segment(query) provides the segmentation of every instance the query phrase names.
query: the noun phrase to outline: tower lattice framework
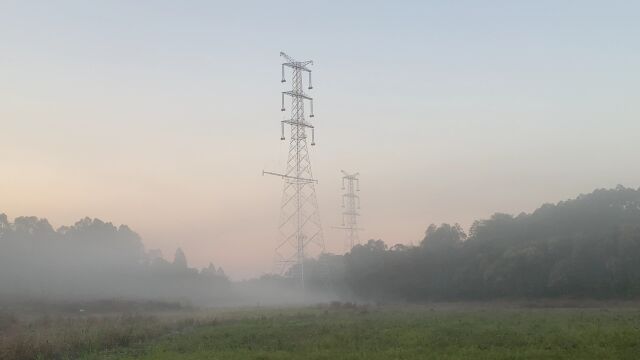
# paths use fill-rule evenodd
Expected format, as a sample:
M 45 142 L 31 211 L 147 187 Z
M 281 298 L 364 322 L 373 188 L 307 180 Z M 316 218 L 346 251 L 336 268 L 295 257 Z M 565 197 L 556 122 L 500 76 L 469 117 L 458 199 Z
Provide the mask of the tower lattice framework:
M 358 227 L 358 221 L 360 205 L 360 196 L 356 193 L 360 191 L 359 173 L 350 174 L 343 170 L 340 171 L 343 173 L 342 184 L 342 189 L 345 190 L 342 197 L 342 206 L 344 209 L 342 215 L 342 226 L 336 228 L 345 230 L 345 251 L 349 251 L 356 245 L 360 244 L 359 235 L 359 231 L 363 229 Z
M 282 105 L 281 110 L 285 111 L 285 97 L 289 96 L 291 100 L 291 118 L 281 121 L 281 140 L 285 140 L 285 126 L 290 126 L 289 147 L 287 165 L 284 173 L 263 172 L 283 178 L 283 187 L 279 226 L 278 230 L 279 236 L 275 250 L 275 272 L 284 275 L 296 278 L 304 288 L 304 259 L 308 256 L 314 256 L 324 252 L 325 248 L 323 235 L 315 189 L 316 180 L 313 176 L 308 145 L 308 131 L 311 135 L 310 145 L 315 145 L 315 128 L 305 117 L 305 101 L 309 102 L 309 118 L 313 118 L 313 99 L 304 92 L 304 73 L 308 73 L 308 89 L 312 90 L 311 71 L 308 66 L 314 63 L 310 61 L 297 61 L 282 52 L 279 54 L 287 60 L 282 65 L 282 83 L 286 82 L 285 75 L 285 69 L 291 69 L 292 90 L 282 92 Z

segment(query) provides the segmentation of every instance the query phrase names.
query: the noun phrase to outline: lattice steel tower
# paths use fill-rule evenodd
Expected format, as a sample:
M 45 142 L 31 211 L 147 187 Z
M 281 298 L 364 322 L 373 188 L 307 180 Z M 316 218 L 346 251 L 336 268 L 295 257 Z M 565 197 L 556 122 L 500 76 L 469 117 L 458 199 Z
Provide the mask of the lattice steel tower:
M 285 125 L 290 125 L 290 138 L 287 167 L 284 173 L 279 173 L 264 171 L 262 173 L 282 177 L 284 182 L 281 207 L 280 223 L 278 228 L 279 236 L 275 251 L 275 269 L 278 273 L 296 278 L 304 289 L 304 262 L 305 256 L 312 256 L 324 252 L 325 248 L 315 189 L 317 181 L 313 177 L 307 142 L 307 128 L 311 134 L 311 146 L 315 145 L 315 138 L 314 126 L 305 118 L 304 105 L 306 99 L 309 103 L 310 110 L 309 118 L 313 118 L 313 99 L 306 94 L 303 89 L 303 73 L 308 73 L 308 89 L 312 90 L 311 71 L 308 67 L 313 61 L 296 61 L 283 52 L 279 54 L 287 60 L 282 65 L 282 83 L 286 82 L 285 77 L 285 68 L 291 69 L 292 75 L 292 90 L 282 92 L 282 104 L 281 111 L 285 111 L 285 95 L 291 97 L 291 118 L 281 121 L 281 140 L 285 140 Z
M 358 211 L 360 208 L 360 197 L 355 193 L 360 191 L 359 174 L 360 173 L 350 174 L 343 170 L 340 171 L 343 173 L 342 184 L 342 188 L 345 192 L 342 197 L 342 206 L 344 209 L 342 216 L 342 226 L 336 228 L 345 230 L 345 251 L 350 251 L 355 245 L 359 244 L 359 230 L 363 230 L 358 227 L 358 218 L 360 215 Z

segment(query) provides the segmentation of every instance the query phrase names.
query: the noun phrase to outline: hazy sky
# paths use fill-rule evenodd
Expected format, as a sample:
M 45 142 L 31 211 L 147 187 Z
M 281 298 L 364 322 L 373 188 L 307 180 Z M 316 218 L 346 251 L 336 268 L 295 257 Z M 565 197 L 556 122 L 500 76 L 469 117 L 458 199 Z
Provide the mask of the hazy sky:
M 316 146 L 311 153 L 328 250 L 341 252 L 343 235 L 329 226 L 340 224 L 340 169 L 361 172 L 363 239 L 381 238 L 389 244 L 419 242 L 429 223 L 459 222 L 465 226 L 496 211 L 512 213 L 532 210 L 544 202 L 556 202 L 599 187 L 640 186 L 640 3 L 633 1 L 349 1 L 286 2 L 282 1 L 0 1 L 0 213 L 46 217 L 57 227 L 87 216 L 129 225 L 141 235 L 148 248 L 161 248 L 169 258 L 178 245 L 184 249 L 192 265 L 203 266 L 211 260 L 237 279 L 270 271 L 282 188 L 280 179 L 260 176 L 263 169 L 281 171 L 285 164 L 287 143 L 279 141 L 280 101 L 280 51 L 314 62 Z

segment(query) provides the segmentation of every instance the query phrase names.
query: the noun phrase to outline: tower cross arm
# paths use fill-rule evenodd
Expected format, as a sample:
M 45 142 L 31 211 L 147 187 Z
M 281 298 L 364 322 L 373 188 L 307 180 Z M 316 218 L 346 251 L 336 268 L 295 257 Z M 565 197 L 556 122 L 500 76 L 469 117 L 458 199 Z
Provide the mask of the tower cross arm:
M 332 226 L 333 229 L 351 230 L 360 230 L 362 231 L 366 229 L 359 227 L 358 227 L 340 226 Z
M 312 100 L 312 98 L 301 92 L 287 91 L 281 93 L 288 95 L 294 97 L 300 97 L 308 100 Z
M 285 58 L 288 62 L 282 64 L 285 66 L 288 66 L 293 68 L 297 68 L 308 72 L 312 72 L 311 71 L 307 66 L 309 65 L 313 65 L 313 61 L 309 60 L 310 61 L 303 61 L 301 62 L 297 61 L 289 56 L 285 53 L 280 51 L 280 55 Z
M 308 128 L 314 129 L 314 126 L 303 121 L 298 122 L 291 120 L 283 120 L 282 123 L 288 124 L 294 126 L 300 126 Z
M 344 174 L 345 179 L 346 178 L 352 179 L 356 179 L 359 174 L 360 173 L 350 174 L 343 170 L 340 171 Z
M 297 180 L 302 182 L 313 183 L 317 183 L 319 182 L 315 179 L 306 178 L 291 176 L 284 174 L 277 173 L 263 170 L 262 175 L 264 176 L 265 174 L 270 175 L 276 176 L 287 179 L 292 179 Z

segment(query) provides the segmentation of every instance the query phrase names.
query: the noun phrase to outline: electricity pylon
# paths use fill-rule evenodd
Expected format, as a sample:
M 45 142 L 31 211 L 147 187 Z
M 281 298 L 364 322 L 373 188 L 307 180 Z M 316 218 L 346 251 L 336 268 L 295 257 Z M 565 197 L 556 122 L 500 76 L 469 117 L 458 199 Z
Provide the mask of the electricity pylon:
M 307 142 L 307 128 L 311 134 L 311 146 L 315 145 L 315 127 L 305 118 L 304 105 L 306 99 L 309 103 L 310 109 L 309 118 L 313 118 L 313 99 L 306 94 L 303 89 L 303 72 L 308 73 L 308 89 L 312 90 L 311 71 L 308 67 L 313 61 L 296 61 L 283 52 L 279 54 L 287 60 L 282 65 L 282 83 L 286 82 L 285 75 L 285 68 L 290 68 L 292 75 L 292 90 L 282 92 L 282 104 L 281 111 L 285 111 L 285 95 L 291 97 L 291 118 L 281 121 L 281 140 L 285 140 L 285 125 L 290 125 L 290 138 L 287 167 L 284 173 L 279 173 L 264 171 L 262 173 L 282 177 L 284 182 L 281 206 L 280 221 L 278 229 L 279 237 L 275 250 L 275 271 L 280 274 L 292 277 L 299 281 L 300 286 L 304 289 L 304 262 L 305 256 L 312 256 L 324 252 L 325 248 L 315 189 L 317 181 L 313 177 Z
M 342 206 L 344 209 L 342 216 L 342 226 L 336 228 L 345 230 L 345 251 L 347 252 L 351 250 L 354 246 L 359 244 L 359 231 L 364 229 L 358 228 L 358 218 L 360 215 L 358 211 L 360 208 L 360 197 L 355 193 L 360 191 L 359 174 L 360 173 L 350 174 L 343 170 L 340 171 L 343 173 L 342 184 L 342 188 L 345 192 L 342 197 Z

